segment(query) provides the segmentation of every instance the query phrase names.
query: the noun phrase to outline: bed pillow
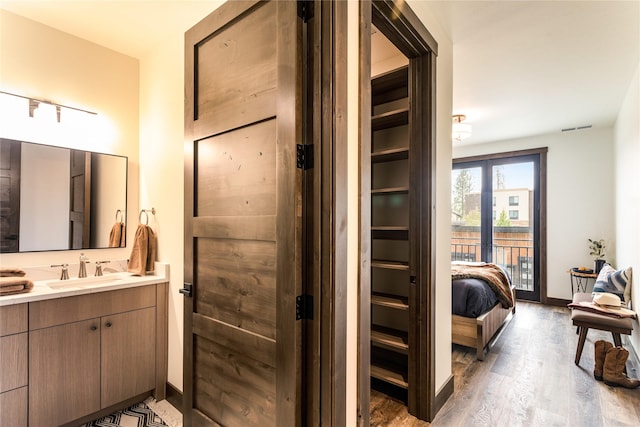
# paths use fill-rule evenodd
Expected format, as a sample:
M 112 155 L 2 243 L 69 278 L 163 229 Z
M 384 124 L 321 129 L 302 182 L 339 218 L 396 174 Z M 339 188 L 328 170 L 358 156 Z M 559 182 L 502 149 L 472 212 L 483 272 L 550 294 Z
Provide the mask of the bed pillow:
M 615 270 L 610 264 L 605 264 L 598 276 L 594 285 L 593 292 L 609 292 L 619 296 L 624 301 L 628 302 L 630 298 L 630 287 L 632 272 L 631 267 L 623 270 Z

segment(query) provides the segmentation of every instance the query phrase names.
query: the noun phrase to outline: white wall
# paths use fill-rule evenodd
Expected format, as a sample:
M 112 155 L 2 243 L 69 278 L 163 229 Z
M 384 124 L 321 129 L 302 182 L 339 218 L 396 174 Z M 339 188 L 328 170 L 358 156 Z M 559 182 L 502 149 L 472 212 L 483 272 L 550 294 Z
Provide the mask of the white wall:
M 614 176 L 615 190 L 615 249 L 618 268 L 625 268 L 631 266 L 633 270 L 632 301 L 634 310 L 638 311 L 640 304 L 640 120 L 640 64 L 639 64 L 620 111 L 614 129 L 614 158 L 615 172 Z M 636 319 L 631 340 L 637 354 L 640 354 L 640 325 Z
M 542 135 L 521 139 L 471 145 L 454 145 L 453 158 L 461 158 L 476 155 L 505 152 L 533 148 L 548 147 L 547 164 L 547 297 L 571 300 L 571 287 L 567 269 L 577 266 L 593 266 L 593 260 L 589 257 L 588 238 L 603 239 L 607 245 L 606 260 L 615 263 L 615 236 L 613 150 L 613 128 L 598 128 L 571 132 Z
M 184 129 L 183 125 L 184 61 L 183 35 L 175 34 L 141 60 L 140 67 L 140 99 L 141 103 L 140 124 L 140 201 L 141 207 L 156 207 L 156 213 L 152 226 L 158 235 L 158 259 L 170 264 L 169 306 L 168 321 L 168 382 L 181 392 L 183 389 L 182 367 L 183 329 L 183 297 L 178 292 L 183 282 L 183 237 L 184 233 L 183 218 L 184 183 L 183 162 L 184 154 L 183 141 Z
M 96 247 L 108 247 L 111 229 L 119 217 L 117 210 L 124 212 L 125 208 L 124 194 L 126 194 L 126 178 L 127 172 L 126 163 L 123 158 L 114 156 L 96 155 L 92 155 L 92 190 L 101 196 L 92 199 L 92 226 L 91 235 L 92 245 Z
M 137 224 L 138 192 L 139 185 L 138 176 L 138 60 L 0 9 L 0 90 L 84 109 L 98 113 L 88 134 L 68 132 L 72 114 L 63 109 L 61 123 L 30 125 L 26 108 L 17 127 L 18 117 L 14 123 L 0 121 L 0 137 L 127 156 L 129 161 L 129 190 L 127 194 L 129 235 L 128 242 L 132 241 L 131 224 Z M 0 255 L 0 264 L 4 266 L 27 266 L 66 263 L 78 263 L 79 251 L 57 251 Z M 105 249 L 84 251 L 90 259 L 127 259 L 130 253 L 130 249 Z
M 69 192 L 70 160 L 69 150 L 46 146 L 25 143 L 21 143 L 20 198 L 19 251 L 35 251 L 53 248 L 69 248 L 69 236 L 70 196 Z M 47 217 L 47 221 L 42 220 L 43 216 Z

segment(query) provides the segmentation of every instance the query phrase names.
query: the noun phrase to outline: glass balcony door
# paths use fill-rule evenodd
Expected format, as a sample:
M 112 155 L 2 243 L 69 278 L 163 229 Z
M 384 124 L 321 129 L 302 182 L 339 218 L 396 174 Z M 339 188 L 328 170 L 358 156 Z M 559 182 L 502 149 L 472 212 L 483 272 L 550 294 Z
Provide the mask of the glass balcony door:
M 539 251 L 540 207 L 540 159 L 538 155 L 503 157 L 454 163 L 452 171 L 452 229 L 451 260 L 494 262 L 507 270 L 517 291 L 517 298 L 540 301 L 540 280 Z

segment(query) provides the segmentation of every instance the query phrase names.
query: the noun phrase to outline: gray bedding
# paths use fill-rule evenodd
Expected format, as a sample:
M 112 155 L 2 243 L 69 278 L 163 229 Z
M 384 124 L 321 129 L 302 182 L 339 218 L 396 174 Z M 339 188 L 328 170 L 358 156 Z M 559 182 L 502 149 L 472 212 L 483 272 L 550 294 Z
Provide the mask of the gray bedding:
M 452 314 L 474 318 L 488 311 L 498 303 L 498 299 L 496 295 L 489 285 L 483 280 L 472 278 L 466 278 L 452 280 Z

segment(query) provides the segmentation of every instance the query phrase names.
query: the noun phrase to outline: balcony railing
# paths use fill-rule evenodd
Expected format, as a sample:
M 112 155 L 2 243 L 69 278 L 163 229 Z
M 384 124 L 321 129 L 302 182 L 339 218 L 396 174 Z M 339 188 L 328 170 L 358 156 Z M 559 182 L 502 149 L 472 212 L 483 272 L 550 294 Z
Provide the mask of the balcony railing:
M 505 268 L 517 290 L 534 291 L 534 276 L 533 271 L 534 249 L 532 246 L 532 240 L 510 239 L 511 245 L 497 244 L 492 245 L 493 262 Z M 452 242 L 451 247 L 451 261 L 481 261 L 481 256 L 480 243 L 460 243 Z

